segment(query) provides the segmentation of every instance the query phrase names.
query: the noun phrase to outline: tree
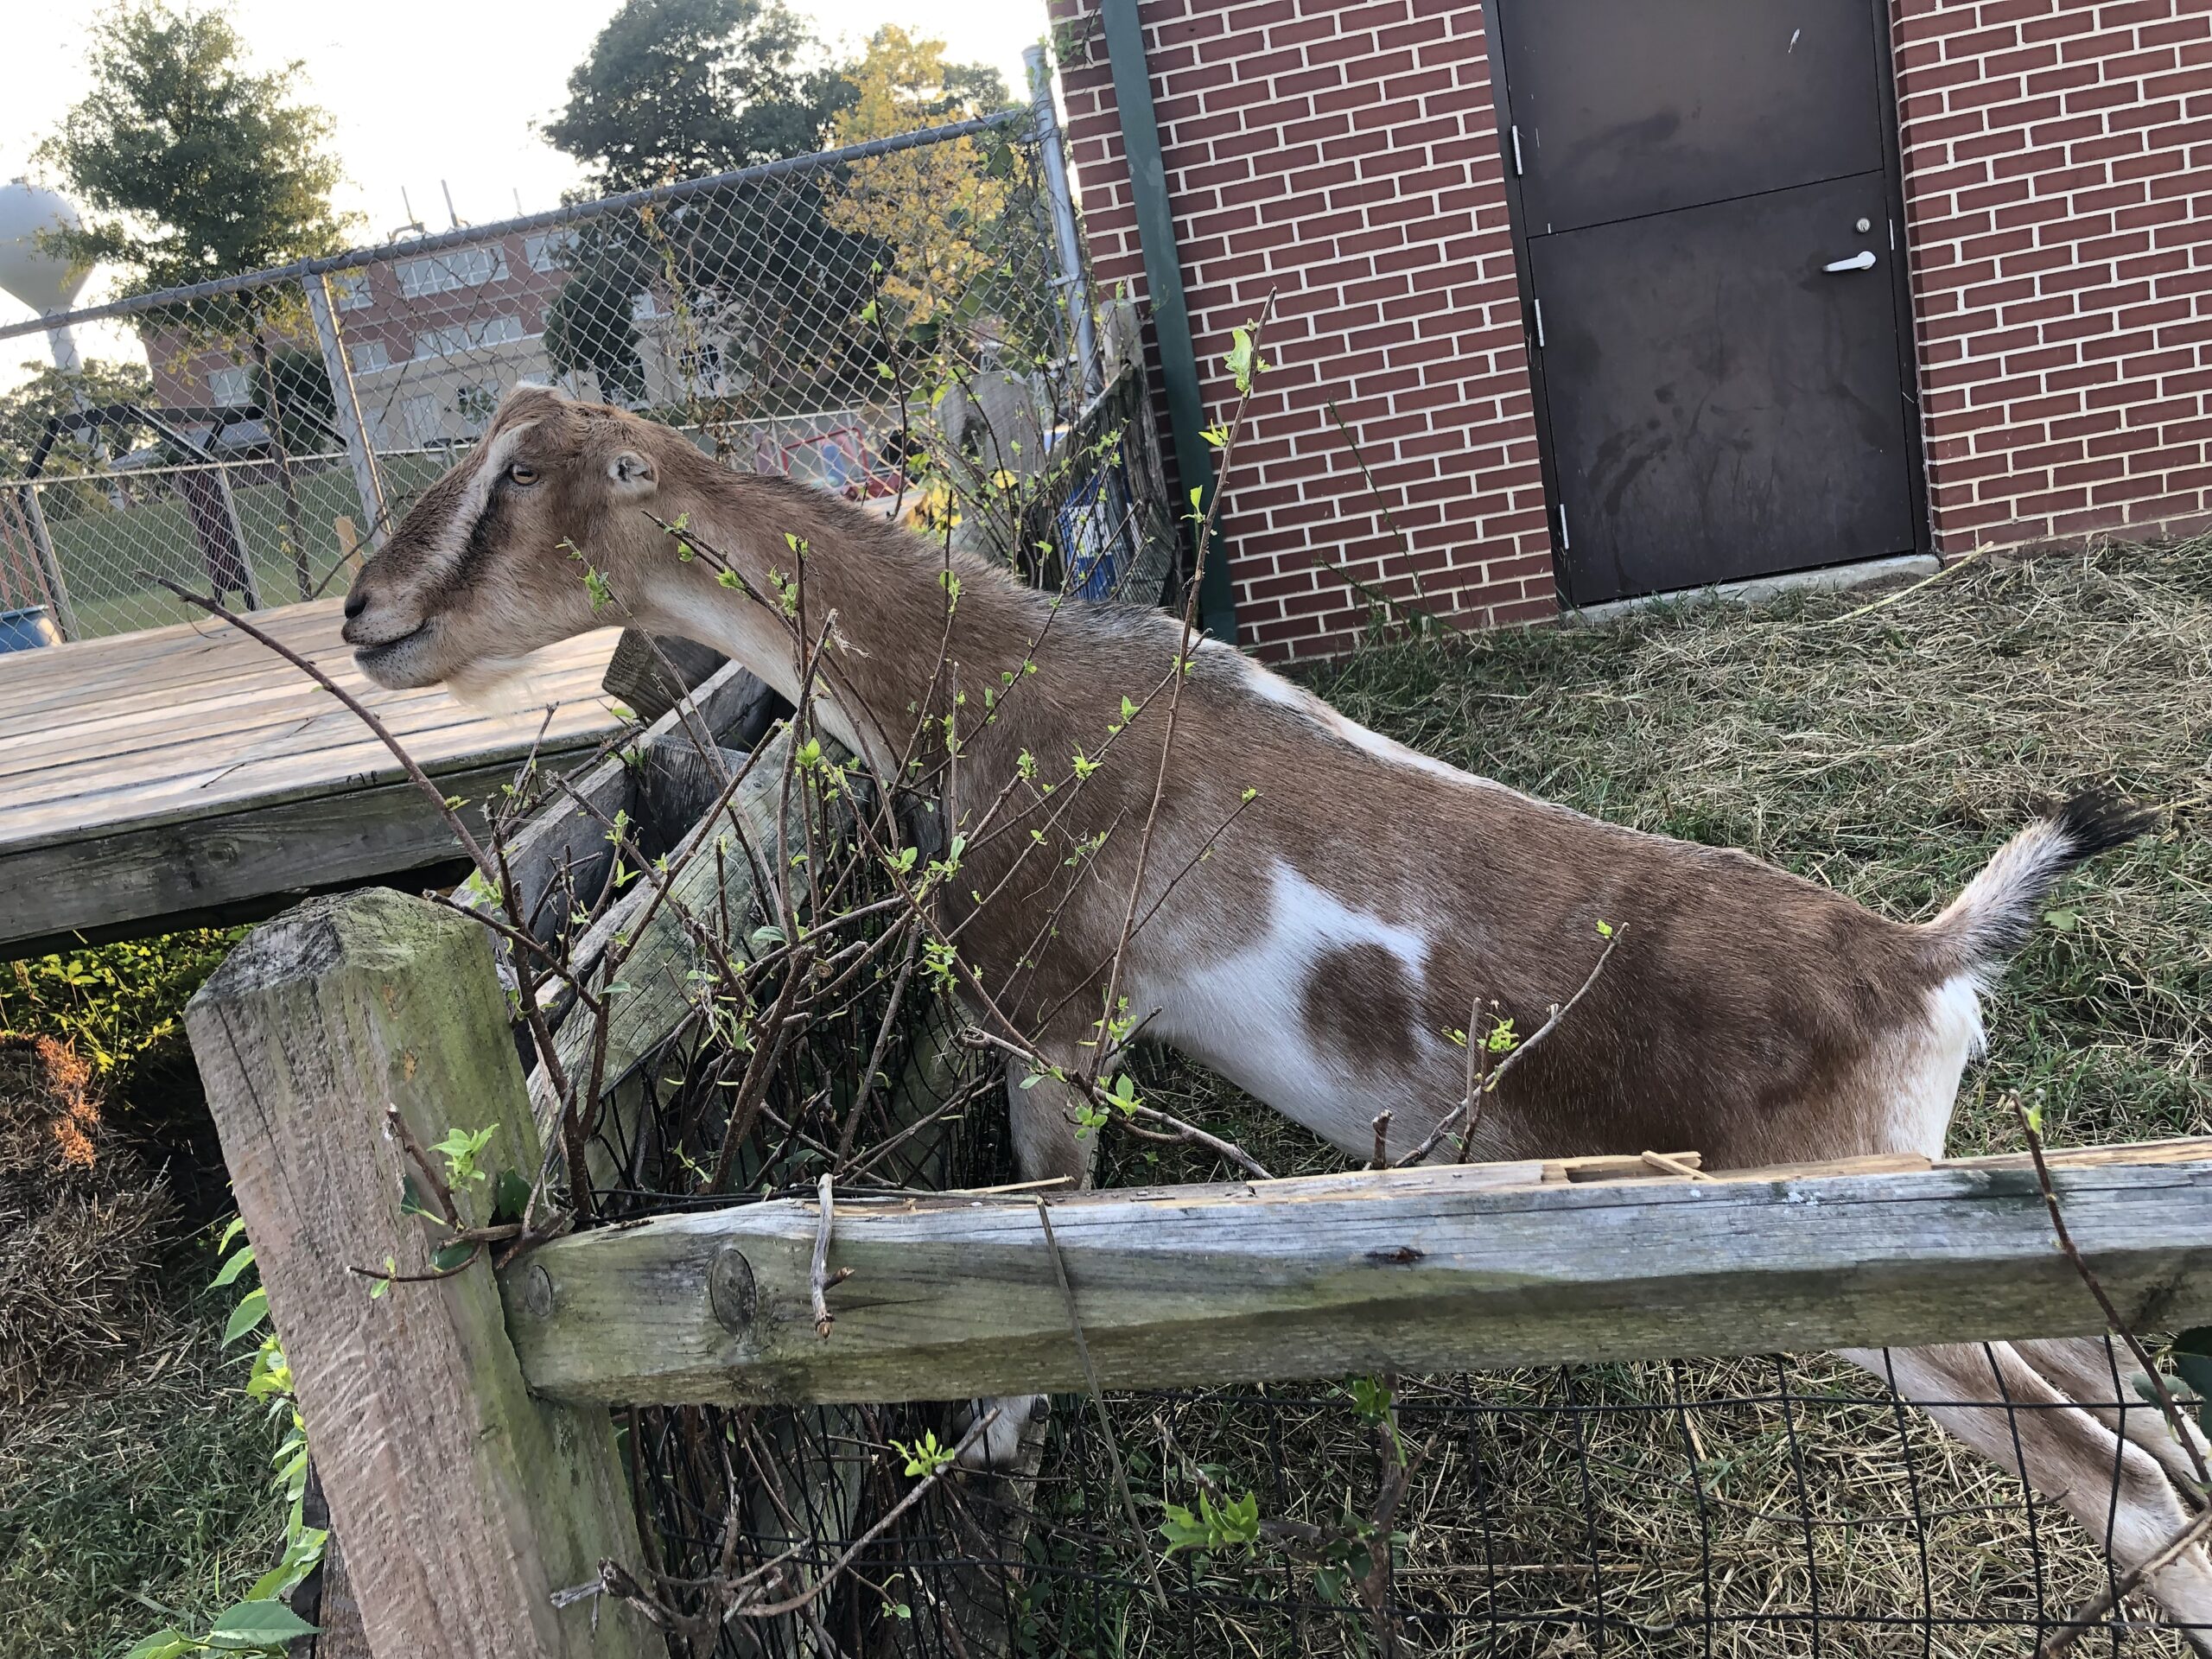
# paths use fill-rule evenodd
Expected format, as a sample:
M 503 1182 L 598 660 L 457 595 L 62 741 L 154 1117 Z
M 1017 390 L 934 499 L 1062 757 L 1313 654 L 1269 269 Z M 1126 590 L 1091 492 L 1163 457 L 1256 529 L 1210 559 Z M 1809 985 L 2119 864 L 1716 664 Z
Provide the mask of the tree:
M 71 256 L 121 267 L 130 291 L 145 293 L 334 252 L 344 246 L 347 223 L 329 201 L 340 169 L 327 147 L 333 124 L 324 111 L 298 99 L 303 66 L 296 61 L 264 73 L 250 70 L 240 38 L 223 11 L 176 10 L 163 0 L 127 0 L 95 25 L 90 47 L 92 92 L 70 111 L 39 156 L 65 178 L 93 215 L 81 229 L 55 237 Z M 302 598 L 313 589 L 285 434 L 290 422 L 280 401 L 285 377 L 271 369 L 272 347 L 312 340 L 297 289 L 287 284 L 246 289 L 219 302 L 157 314 L 158 326 L 254 363 L 258 391 L 276 406 L 267 410 L 283 495 L 287 535 Z
M 123 267 L 135 293 L 179 286 L 340 251 L 347 225 L 329 203 L 340 169 L 326 148 L 332 125 L 327 113 L 296 99 L 303 66 L 295 61 L 267 74 L 250 73 L 238 35 L 223 12 L 174 10 L 162 0 L 133 0 L 106 15 L 93 29 L 90 56 L 94 86 L 39 152 L 99 217 L 60 238 L 73 255 Z
M 74 416 L 80 408 L 151 402 L 153 387 L 147 369 L 135 363 L 86 359 L 75 374 L 65 374 L 49 365 L 36 365 L 31 377 L 0 397 L 0 477 L 20 478 L 25 474 L 51 419 Z M 82 440 L 63 439 L 50 450 L 41 471 L 42 479 L 54 481 L 41 494 L 48 516 L 59 518 L 107 509 L 107 499 L 82 480 L 94 470 L 87 464 L 92 451 Z
M 802 67 L 818 48 L 798 18 L 775 0 L 626 0 L 568 79 L 568 105 L 543 130 L 551 143 L 586 164 L 602 193 L 635 189 L 803 154 L 819 148 L 830 118 L 851 96 L 850 85 L 832 70 Z
M 839 229 L 878 238 L 893 251 L 882 293 L 899 305 L 906 325 L 927 324 L 957 309 L 997 262 L 992 234 L 1008 203 L 1011 186 L 973 139 L 963 138 L 855 162 L 826 216 Z M 899 27 L 886 25 L 871 35 L 863 60 L 847 72 L 854 86 L 853 102 L 833 118 L 836 140 L 843 146 L 970 118 L 1009 103 L 1004 80 L 987 66 L 947 64 L 942 41 L 915 38 Z
M 679 315 L 656 328 L 664 346 L 709 327 L 726 373 L 753 386 L 747 402 L 760 407 L 852 375 L 852 319 L 871 296 L 880 246 L 825 223 L 821 185 L 812 175 L 795 175 L 695 194 L 675 205 L 581 226 L 560 256 L 570 275 L 549 311 L 545 346 L 556 368 L 594 374 L 604 395 L 636 404 L 648 396 L 632 297 L 657 292 Z M 626 0 L 569 78 L 568 105 L 544 130 L 550 141 L 588 166 L 597 190 L 628 190 L 806 155 L 821 148 L 833 118 L 858 95 L 853 82 L 819 62 L 821 49 L 800 21 L 774 0 Z M 723 396 L 684 385 L 670 412 L 683 421 L 715 420 Z

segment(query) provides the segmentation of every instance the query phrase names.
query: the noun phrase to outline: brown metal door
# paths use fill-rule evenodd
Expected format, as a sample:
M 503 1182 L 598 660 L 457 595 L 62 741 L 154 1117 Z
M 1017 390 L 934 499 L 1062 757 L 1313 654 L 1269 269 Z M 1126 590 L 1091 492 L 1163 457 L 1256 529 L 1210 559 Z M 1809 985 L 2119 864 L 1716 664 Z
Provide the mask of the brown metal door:
M 1510 183 L 1515 193 L 1562 587 L 1577 604 L 1914 550 L 1923 537 L 1888 78 L 1876 10 L 1866 0 L 1497 0 Z

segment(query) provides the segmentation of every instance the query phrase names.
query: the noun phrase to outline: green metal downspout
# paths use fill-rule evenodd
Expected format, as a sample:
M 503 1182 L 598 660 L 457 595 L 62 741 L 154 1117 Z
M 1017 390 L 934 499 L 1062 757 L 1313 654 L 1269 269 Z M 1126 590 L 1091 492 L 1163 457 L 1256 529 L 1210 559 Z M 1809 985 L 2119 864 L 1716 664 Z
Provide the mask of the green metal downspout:
M 1205 425 L 1198 376 L 1136 0 L 1103 0 L 1101 16 L 1109 53 L 1166 398 L 1172 442 L 1183 488 L 1201 490 L 1200 511 L 1211 506 L 1215 481 L 1211 448 L 1201 435 Z M 1236 618 L 1225 549 L 1217 528 L 1203 559 L 1198 596 L 1199 620 L 1206 634 L 1234 645 L 1236 639 Z

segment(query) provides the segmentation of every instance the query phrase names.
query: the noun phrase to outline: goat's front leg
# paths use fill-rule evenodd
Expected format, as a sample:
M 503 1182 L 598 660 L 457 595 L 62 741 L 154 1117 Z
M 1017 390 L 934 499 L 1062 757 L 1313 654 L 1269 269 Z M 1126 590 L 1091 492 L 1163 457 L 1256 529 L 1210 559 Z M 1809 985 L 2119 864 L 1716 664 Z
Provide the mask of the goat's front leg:
M 1009 1064 L 1006 1089 L 1014 1152 L 1021 1180 L 1036 1182 L 1065 1176 L 1067 1184 L 1060 1191 L 1087 1189 L 1091 1185 L 1096 1135 L 1080 1132 L 1078 1090 L 1047 1072 L 1036 1072 L 1019 1060 Z M 1049 1397 L 1040 1394 L 988 1398 L 972 1402 L 971 1409 L 976 1415 L 997 1408 L 999 1417 L 961 1457 L 967 1465 L 1004 1471 L 1020 1469 L 1026 1462 L 1023 1440 L 1032 1427 L 1039 1429 L 1049 1412 Z M 1053 1055 L 1053 1064 L 1072 1074 L 1081 1061 Z
M 2163 1553 L 2192 1520 L 2161 1462 L 2131 1434 L 2123 1439 L 2057 1386 L 2011 1344 L 1996 1343 L 1889 1350 L 1845 1350 L 1840 1355 L 1883 1379 L 1897 1395 L 2045 1498 L 2060 1503 L 2107 1553 L 2116 1574 L 2125 1573 Z M 2148 1587 L 2171 1622 L 2182 1628 L 2197 1653 L 2212 1656 L 2212 1564 L 2202 1548 L 2192 1547 L 2149 1578 Z M 2109 1370 L 2093 1399 L 2109 1399 L 2113 1392 Z M 2129 1411 L 2127 1427 L 2138 1428 L 2138 1412 Z M 2067 1356 L 2087 1367 L 2090 1355 Z

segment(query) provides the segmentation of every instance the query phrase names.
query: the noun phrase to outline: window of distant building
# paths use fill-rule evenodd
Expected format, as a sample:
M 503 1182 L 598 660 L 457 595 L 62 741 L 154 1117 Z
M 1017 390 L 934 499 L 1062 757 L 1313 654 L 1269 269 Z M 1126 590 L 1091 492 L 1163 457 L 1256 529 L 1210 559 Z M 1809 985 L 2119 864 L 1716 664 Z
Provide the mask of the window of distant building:
M 415 339 L 414 357 L 418 359 L 438 358 L 516 341 L 524 338 L 519 317 L 507 315 L 427 331 Z
M 236 406 L 253 404 L 251 370 L 243 365 L 212 370 L 207 377 L 211 402 L 219 406 Z
M 353 366 L 356 372 L 369 373 L 391 367 L 391 357 L 386 343 L 380 340 L 364 340 L 354 343 L 351 349 Z
M 505 251 L 499 245 L 485 245 L 403 262 L 397 267 L 402 297 L 413 298 L 482 285 L 505 277 L 507 270 Z
M 437 442 L 445 435 L 436 398 L 429 394 L 408 398 L 402 405 L 402 413 L 410 441 L 417 447 L 424 447 Z
M 527 236 L 524 239 L 525 256 L 531 269 L 538 272 L 548 272 L 564 268 L 564 260 L 575 240 L 573 232 L 554 231 Z
M 340 311 L 352 311 L 365 308 L 373 302 L 369 274 L 365 269 L 333 273 L 328 276 L 328 283 L 337 307 Z

